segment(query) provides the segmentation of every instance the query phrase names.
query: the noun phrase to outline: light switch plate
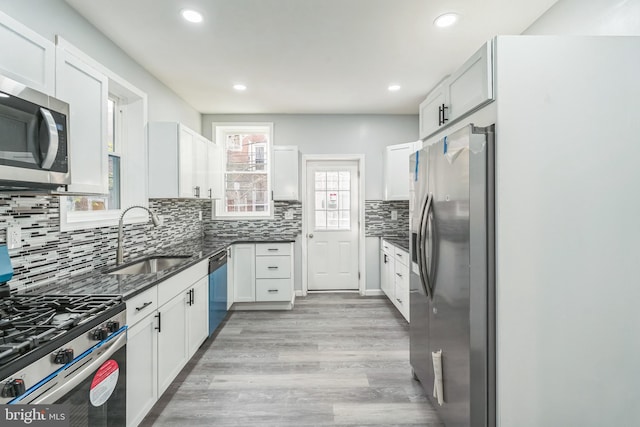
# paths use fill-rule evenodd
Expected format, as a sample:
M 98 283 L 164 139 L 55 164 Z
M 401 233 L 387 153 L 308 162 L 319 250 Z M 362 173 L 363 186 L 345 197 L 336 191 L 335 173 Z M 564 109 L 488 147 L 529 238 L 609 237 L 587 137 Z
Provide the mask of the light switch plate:
M 394 221 L 398 219 L 398 212 L 394 210 L 395 211 L 391 211 L 391 220 L 395 220 Z
M 7 233 L 6 237 L 8 249 L 14 249 L 21 248 L 22 246 L 21 233 L 21 229 L 19 225 L 9 225 L 7 229 Z

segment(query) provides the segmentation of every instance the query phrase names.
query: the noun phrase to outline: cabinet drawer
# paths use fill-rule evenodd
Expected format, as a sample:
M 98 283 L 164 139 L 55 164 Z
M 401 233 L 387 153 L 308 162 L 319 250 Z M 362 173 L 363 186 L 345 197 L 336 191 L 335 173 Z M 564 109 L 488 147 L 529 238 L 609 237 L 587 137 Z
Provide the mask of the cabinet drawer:
M 256 256 L 275 255 L 291 255 L 291 243 L 274 243 L 272 244 L 256 244 Z
M 383 239 L 381 244 L 382 248 L 383 251 L 389 254 L 393 254 L 394 252 L 394 246 L 390 244 L 390 243 Z
M 291 279 L 256 279 L 256 301 L 290 301 L 292 297 L 292 288 Z
M 287 256 L 256 256 L 256 278 L 264 278 L 268 279 L 283 278 L 287 278 L 291 277 L 291 257 Z
M 126 319 L 127 325 L 130 327 L 134 325 L 148 315 L 156 311 L 158 306 L 157 289 L 155 285 L 142 293 L 137 295 L 130 299 L 126 300 L 126 311 L 127 309 Z
M 395 250 L 394 255 L 396 260 L 405 266 L 409 265 L 409 254 L 405 251 L 396 247 L 395 246 Z

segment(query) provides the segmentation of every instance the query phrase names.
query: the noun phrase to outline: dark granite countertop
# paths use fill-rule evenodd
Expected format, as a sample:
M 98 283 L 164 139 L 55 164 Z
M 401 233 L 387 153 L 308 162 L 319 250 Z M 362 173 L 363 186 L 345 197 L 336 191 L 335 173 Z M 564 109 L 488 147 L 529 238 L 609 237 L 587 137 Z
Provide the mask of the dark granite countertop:
M 407 237 L 403 238 L 395 236 L 393 237 L 382 237 L 382 239 L 408 252 L 410 251 L 409 244 L 409 237 Z
M 166 279 L 224 250 L 234 243 L 290 243 L 294 241 L 289 239 L 221 239 L 208 236 L 203 238 L 185 241 L 151 254 L 146 254 L 135 259 L 127 259 L 123 266 L 149 256 L 166 256 L 189 255 L 183 262 L 171 268 L 156 273 L 144 274 L 108 274 L 115 266 L 108 267 L 104 270 L 81 276 L 73 277 L 65 281 L 29 289 L 26 293 L 49 294 L 87 294 L 120 295 L 126 300 L 136 295 Z

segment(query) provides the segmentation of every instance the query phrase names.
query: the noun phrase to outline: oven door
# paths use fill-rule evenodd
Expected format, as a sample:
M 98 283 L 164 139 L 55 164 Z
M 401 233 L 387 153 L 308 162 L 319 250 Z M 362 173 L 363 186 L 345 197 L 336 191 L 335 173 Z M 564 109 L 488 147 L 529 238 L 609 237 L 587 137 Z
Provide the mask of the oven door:
M 12 404 L 69 404 L 70 427 L 116 427 L 125 426 L 126 419 L 126 326 L 88 350 L 58 372 L 43 380 L 21 397 L 9 403 Z

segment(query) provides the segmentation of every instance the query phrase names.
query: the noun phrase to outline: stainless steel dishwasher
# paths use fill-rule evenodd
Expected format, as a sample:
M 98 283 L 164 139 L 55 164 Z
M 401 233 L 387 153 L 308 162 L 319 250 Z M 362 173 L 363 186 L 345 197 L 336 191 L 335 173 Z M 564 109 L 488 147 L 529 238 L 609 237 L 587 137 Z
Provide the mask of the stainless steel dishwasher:
M 227 251 L 224 250 L 212 256 L 209 260 L 209 336 L 214 333 L 226 316 L 227 312 Z

